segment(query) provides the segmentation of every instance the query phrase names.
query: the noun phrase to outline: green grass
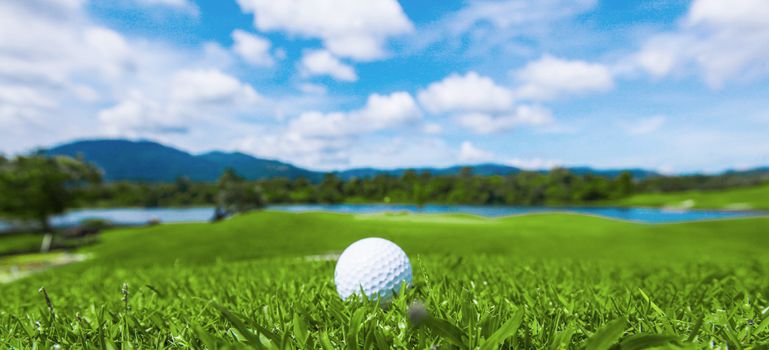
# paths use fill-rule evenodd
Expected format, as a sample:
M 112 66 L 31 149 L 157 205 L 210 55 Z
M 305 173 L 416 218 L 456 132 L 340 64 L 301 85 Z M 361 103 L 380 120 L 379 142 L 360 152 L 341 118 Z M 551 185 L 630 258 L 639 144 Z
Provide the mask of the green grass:
M 19 234 L 0 234 L 0 255 L 2 255 L 20 252 L 27 252 L 39 250 L 41 246 L 43 235 L 41 234 L 17 233 Z
M 710 209 L 748 210 L 752 209 L 763 210 L 769 210 L 769 184 L 756 187 L 732 189 L 716 191 L 697 191 L 662 193 L 649 193 L 639 194 L 611 203 L 616 205 L 631 206 L 670 207 Z
M 215 224 L 177 224 L 116 230 L 105 233 L 100 243 L 81 250 L 94 256 L 90 261 L 53 269 L 0 287 L 0 347 L 47 348 L 59 343 L 63 348 L 225 348 L 229 347 L 282 348 L 383 348 L 426 349 L 432 346 L 470 348 L 574 348 L 607 349 L 618 342 L 631 349 L 640 344 L 698 348 L 710 346 L 736 348 L 769 344 L 769 217 L 667 225 L 645 225 L 577 215 L 547 214 L 491 219 L 462 215 L 366 215 L 260 212 Z M 414 270 L 413 287 L 391 301 L 340 300 L 333 287 L 334 261 L 313 258 L 342 251 L 349 243 L 367 236 L 385 237 L 399 244 L 410 256 Z M 418 314 L 412 303 L 421 303 L 430 315 L 419 328 L 411 325 L 408 314 Z M 52 312 L 38 288 L 45 287 L 53 308 Z

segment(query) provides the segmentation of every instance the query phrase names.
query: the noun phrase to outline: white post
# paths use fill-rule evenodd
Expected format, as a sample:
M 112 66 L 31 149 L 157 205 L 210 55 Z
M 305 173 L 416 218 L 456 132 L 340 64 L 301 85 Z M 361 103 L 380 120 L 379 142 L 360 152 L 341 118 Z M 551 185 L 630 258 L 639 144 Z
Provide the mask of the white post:
M 41 253 L 45 253 L 49 252 L 51 247 L 53 236 L 51 233 L 46 233 L 43 238 L 41 246 Z

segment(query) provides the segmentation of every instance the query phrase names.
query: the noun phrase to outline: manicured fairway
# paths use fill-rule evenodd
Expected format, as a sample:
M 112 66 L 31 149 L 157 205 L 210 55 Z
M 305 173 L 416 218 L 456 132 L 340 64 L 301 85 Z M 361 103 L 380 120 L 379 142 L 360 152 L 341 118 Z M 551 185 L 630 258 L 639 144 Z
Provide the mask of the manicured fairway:
M 761 186 L 746 188 L 742 188 L 713 191 L 696 191 L 665 193 L 645 193 L 637 194 L 627 198 L 619 200 L 613 204 L 632 206 L 669 207 L 680 207 L 706 209 L 754 210 L 769 210 L 769 183 Z
M 472 348 L 574 348 L 607 349 L 621 341 L 623 348 L 636 349 L 654 346 L 701 348 L 710 346 L 736 348 L 769 344 L 769 218 L 762 218 L 665 225 L 644 225 L 576 215 L 546 214 L 494 219 L 469 216 L 365 215 L 260 212 L 216 224 L 178 224 L 110 231 L 103 236 L 101 243 L 83 250 L 94 257 L 89 261 L 63 267 L 0 286 L 0 347 L 47 348 L 59 343 L 64 348 L 221 348 L 225 347 L 288 348 L 414 348 L 449 347 Z M 341 302 L 333 287 L 334 261 L 328 259 L 354 241 L 367 236 L 387 237 L 405 249 L 414 265 L 415 286 L 388 303 L 360 300 Z M 410 325 L 408 308 L 414 302 L 422 303 L 430 316 L 420 328 Z M 39 287 L 45 287 L 54 310 L 49 309 Z

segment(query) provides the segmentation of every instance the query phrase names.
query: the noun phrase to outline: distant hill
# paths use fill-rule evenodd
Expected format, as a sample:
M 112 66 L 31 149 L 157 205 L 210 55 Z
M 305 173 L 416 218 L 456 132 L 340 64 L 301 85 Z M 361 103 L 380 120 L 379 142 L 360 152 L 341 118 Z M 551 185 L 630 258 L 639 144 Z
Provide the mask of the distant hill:
M 311 180 L 316 180 L 322 177 L 321 173 L 300 168 L 290 164 L 272 160 L 267 160 L 254 157 L 240 152 L 228 153 L 218 151 L 214 151 L 197 156 L 202 159 L 218 165 L 219 169 L 233 168 L 240 175 L 248 179 L 258 179 L 280 177 L 294 178 L 303 177 L 307 178 Z
M 195 155 L 150 141 L 106 140 L 89 140 L 70 143 L 51 148 L 46 153 L 52 155 L 80 156 L 101 168 L 107 181 L 125 180 L 155 182 L 170 182 L 183 175 L 195 181 L 215 181 L 227 167 L 233 167 L 238 174 L 249 179 L 257 179 L 275 177 L 296 178 L 302 176 L 314 179 L 318 178 L 320 174 L 277 161 L 261 159 L 240 153 L 213 152 L 200 155 Z
M 428 171 L 434 175 L 456 175 L 460 173 L 463 168 L 468 167 L 472 168 L 473 174 L 486 176 L 491 175 L 503 175 L 516 174 L 525 170 L 516 167 L 497 164 L 476 164 L 478 165 L 459 166 L 455 166 L 443 168 L 417 168 L 411 169 L 419 172 Z M 567 170 L 578 175 L 584 175 L 589 174 L 606 177 L 615 177 L 625 171 L 629 171 L 635 178 L 640 179 L 660 175 L 653 171 L 642 169 L 595 169 L 588 167 L 571 167 Z M 347 179 L 355 177 L 363 178 L 375 176 L 379 174 L 385 174 L 395 176 L 401 176 L 408 168 L 398 169 L 384 170 L 372 168 L 358 168 L 339 172 L 338 175 L 342 178 Z M 538 170 L 537 172 L 545 173 L 550 170 Z
M 613 178 L 619 176 L 623 172 L 630 172 L 634 178 L 639 179 L 647 178 L 649 177 L 660 176 L 660 174 L 654 171 L 643 169 L 638 168 L 618 169 L 596 169 L 588 167 L 570 167 L 569 170 L 573 173 L 579 175 L 583 175 L 590 174 L 600 176 L 609 177 Z
M 443 168 L 433 168 L 429 167 L 413 168 L 384 169 L 368 168 L 357 168 L 338 172 L 337 175 L 343 179 L 358 178 L 367 178 L 382 174 L 393 176 L 401 176 L 405 172 L 409 170 L 413 170 L 419 173 L 427 171 L 434 175 L 458 175 L 464 167 L 469 167 L 473 169 L 473 174 L 480 175 L 507 175 L 521 172 L 522 170 L 518 168 L 509 166 L 494 164 L 476 164 L 478 165 L 459 166 L 455 166 Z
M 283 162 L 258 158 L 239 152 L 229 153 L 217 151 L 196 155 L 151 141 L 135 141 L 116 139 L 102 139 L 78 141 L 57 146 L 45 151 L 51 155 L 81 156 L 101 168 L 107 181 L 116 181 L 121 180 L 155 182 L 170 182 L 183 175 L 195 181 L 215 181 L 227 167 L 231 167 L 240 175 L 250 180 L 267 178 L 284 177 L 293 179 L 303 177 L 313 181 L 321 180 L 324 173 L 305 169 Z M 391 169 L 359 168 L 335 172 L 343 179 L 372 177 L 381 174 L 400 176 L 409 169 L 419 172 L 428 171 L 434 175 L 458 175 L 465 166 L 453 166 L 442 168 L 407 168 Z M 469 165 L 475 175 L 506 175 L 520 173 L 522 169 L 511 166 L 487 163 L 485 164 Z M 586 167 L 567 168 L 574 173 L 580 175 L 591 174 L 599 176 L 614 177 L 626 169 L 603 170 Z M 659 175 L 652 171 L 641 169 L 627 169 L 638 179 Z

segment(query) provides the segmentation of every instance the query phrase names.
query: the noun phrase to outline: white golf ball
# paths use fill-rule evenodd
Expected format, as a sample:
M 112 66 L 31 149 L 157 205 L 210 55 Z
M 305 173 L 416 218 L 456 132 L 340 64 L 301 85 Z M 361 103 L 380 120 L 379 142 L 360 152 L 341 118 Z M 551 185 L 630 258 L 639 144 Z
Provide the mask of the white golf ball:
M 366 296 L 371 298 L 377 296 L 383 298 L 388 298 L 395 292 L 399 291 L 402 284 L 410 284 L 412 279 L 412 269 L 408 257 L 402 249 L 392 242 L 381 238 L 366 238 L 353 243 L 345 249 L 337 261 L 334 277 L 336 289 L 342 299 L 346 299 L 353 294 L 363 292 Z

